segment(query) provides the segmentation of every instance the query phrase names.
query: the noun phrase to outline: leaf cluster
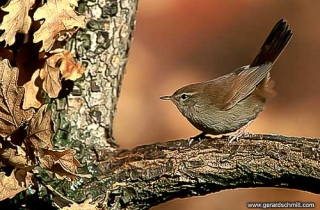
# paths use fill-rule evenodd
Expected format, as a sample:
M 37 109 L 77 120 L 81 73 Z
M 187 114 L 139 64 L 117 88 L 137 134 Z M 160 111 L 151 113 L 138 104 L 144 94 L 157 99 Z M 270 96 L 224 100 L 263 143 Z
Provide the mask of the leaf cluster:
M 72 53 L 64 49 L 64 45 L 79 28 L 84 28 L 85 24 L 84 16 L 76 13 L 73 8 L 77 6 L 77 0 L 48 0 L 44 1 L 30 0 L 10 0 L 5 3 L 0 3 L 0 84 L 0 190 L 0 201 L 9 198 L 35 184 L 35 176 L 40 168 L 54 174 L 60 179 L 76 180 L 77 168 L 81 165 L 75 157 L 75 150 L 70 149 L 58 151 L 53 148 L 52 138 L 54 134 L 54 128 L 50 106 L 44 103 L 43 94 L 50 98 L 57 98 L 63 87 L 63 80 L 76 80 L 84 74 L 84 68 L 80 62 L 75 62 Z

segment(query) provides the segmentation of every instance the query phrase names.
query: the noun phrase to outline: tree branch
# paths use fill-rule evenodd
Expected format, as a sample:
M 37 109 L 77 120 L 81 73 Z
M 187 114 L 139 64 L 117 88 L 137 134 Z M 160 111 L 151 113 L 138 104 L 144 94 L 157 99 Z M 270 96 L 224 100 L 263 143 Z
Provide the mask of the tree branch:
M 189 146 L 187 140 L 179 140 L 138 147 L 134 149 L 123 151 L 112 157 L 98 163 L 98 167 L 101 171 L 99 179 L 83 187 L 84 191 L 90 192 L 95 199 L 105 200 L 104 196 L 109 195 L 106 204 L 108 208 L 121 209 L 147 209 L 153 206 L 175 198 L 180 198 L 206 194 L 228 189 L 246 187 L 278 187 L 302 190 L 320 194 L 319 184 L 320 186 L 320 139 L 287 137 L 278 135 L 250 135 L 245 136 L 240 142 L 235 142 L 228 146 L 226 138 L 207 139 Z

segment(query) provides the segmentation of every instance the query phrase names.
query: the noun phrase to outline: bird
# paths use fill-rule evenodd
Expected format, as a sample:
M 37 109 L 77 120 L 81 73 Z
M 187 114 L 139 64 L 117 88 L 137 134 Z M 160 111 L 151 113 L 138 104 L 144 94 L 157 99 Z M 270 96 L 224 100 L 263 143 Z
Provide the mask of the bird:
M 225 134 L 238 131 L 237 133 L 229 137 L 229 143 L 240 138 L 244 133 L 248 125 L 265 109 L 266 101 L 275 95 L 274 82 L 270 78 L 270 71 L 276 61 L 292 38 L 293 33 L 286 20 L 283 18 L 276 23 L 250 65 L 242 66 L 227 74 L 211 80 L 187 85 L 178 89 L 171 95 L 159 97 L 160 99 L 171 101 L 188 121 L 196 128 L 202 132 L 197 137 L 201 138 L 208 134 L 215 135 Z

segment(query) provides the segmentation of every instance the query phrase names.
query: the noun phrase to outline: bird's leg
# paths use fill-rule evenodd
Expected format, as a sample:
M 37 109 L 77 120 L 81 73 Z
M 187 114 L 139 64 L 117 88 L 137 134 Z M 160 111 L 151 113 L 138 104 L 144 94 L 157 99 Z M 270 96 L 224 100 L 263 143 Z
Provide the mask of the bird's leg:
M 207 135 L 203 132 L 195 136 L 188 139 L 188 145 L 190 146 L 193 142 L 194 141 L 200 141 L 205 138 L 205 135 Z
M 245 134 L 245 130 L 253 121 L 254 120 L 250 121 L 245 125 L 239 129 L 237 133 L 233 135 L 228 137 L 229 142 L 227 143 L 229 144 L 233 142 L 234 140 L 237 141 L 238 141 L 240 137 L 241 137 Z

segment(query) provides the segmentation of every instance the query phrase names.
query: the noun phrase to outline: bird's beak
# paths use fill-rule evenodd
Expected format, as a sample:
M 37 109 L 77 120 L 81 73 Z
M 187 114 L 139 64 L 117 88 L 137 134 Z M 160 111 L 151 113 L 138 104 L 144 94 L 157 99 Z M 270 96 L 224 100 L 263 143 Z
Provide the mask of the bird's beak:
M 171 100 L 172 97 L 170 96 L 161 96 L 160 99 L 163 100 Z

